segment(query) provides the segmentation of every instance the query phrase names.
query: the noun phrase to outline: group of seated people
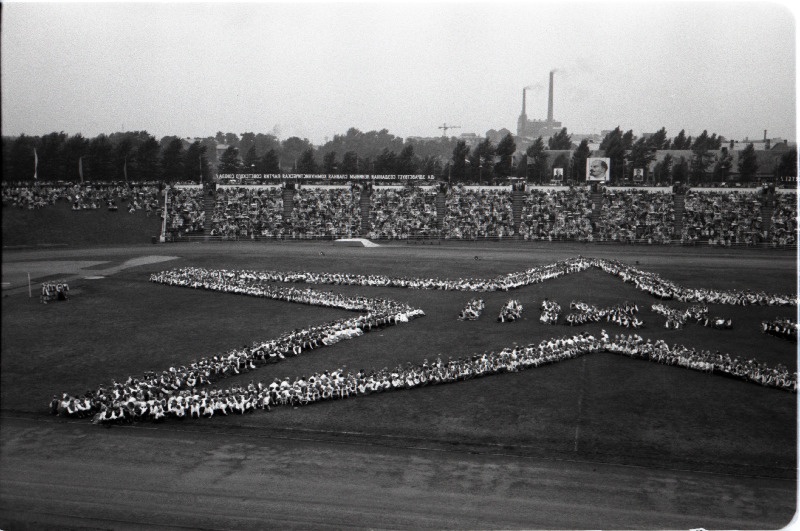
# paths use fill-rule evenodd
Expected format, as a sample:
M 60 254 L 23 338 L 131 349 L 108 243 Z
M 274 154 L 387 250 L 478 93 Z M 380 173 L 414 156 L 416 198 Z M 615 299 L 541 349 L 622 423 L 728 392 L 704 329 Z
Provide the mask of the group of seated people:
M 108 183 L 102 182 L 73 184 L 69 183 L 44 181 L 32 183 L 2 183 L 2 205 L 12 207 L 33 210 L 55 205 L 59 202 L 66 202 L 71 205 L 72 211 L 93 211 L 105 208 L 116 212 L 121 204 L 131 213 L 144 209 L 149 212 L 160 209 L 161 203 L 158 183 Z
M 216 374 L 205 380 L 174 377 L 186 373 L 186 368 L 172 368 L 163 375 L 173 385 L 163 385 L 154 373 L 100 387 L 83 395 L 74 396 L 67 393 L 52 398 L 50 409 L 53 414 L 79 418 L 93 417 L 93 422 L 101 424 L 209 417 L 216 415 L 244 414 L 257 410 L 270 410 L 272 406 L 303 406 L 322 401 L 364 396 L 388 391 L 412 389 L 424 386 L 451 383 L 507 372 L 517 372 L 597 352 L 608 352 L 644 360 L 706 372 L 726 375 L 765 386 L 795 392 L 797 388 L 797 374 L 781 364 L 772 367 L 753 359 L 741 359 L 725 354 L 676 345 L 670 346 L 663 340 L 646 340 L 638 335 L 616 335 L 612 338 L 603 330 L 599 337 L 586 333 L 560 338 L 553 338 L 525 346 L 506 347 L 501 350 L 450 358 L 445 363 L 439 355 L 431 363 L 426 359 L 421 363 L 376 370 L 349 372 L 343 368 L 290 378 L 277 378 L 268 384 L 254 382 L 225 389 L 201 389 L 219 380 Z
M 321 236 L 335 238 L 348 238 L 359 237 L 361 230 L 360 192 L 358 187 L 312 189 L 305 187 L 295 190 L 293 200 L 294 207 L 287 221 L 289 234 L 294 238 L 316 237 Z
M 545 297 L 540 307 L 541 312 L 539 321 L 544 324 L 557 324 L 559 315 L 561 312 L 561 308 L 559 304 L 546 298 Z
M 688 288 L 671 281 L 664 279 L 656 273 L 642 271 L 636 268 L 615 260 L 592 259 L 591 265 L 620 278 L 625 282 L 634 284 L 637 288 L 657 298 L 664 300 L 677 300 L 683 302 L 694 302 L 718 304 L 776 306 L 796 306 L 798 302 L 797 294 L 770 294 L 763 291 L 756 292 L 749 290 L 727 290 L 723 291 L 704 288 Z
M 596 240 L 626 243 L 637 243 L 660 244 L 670 243 L 674 229 L 674 204 L 671 194 L 636 190 L 616 191 L 605 189 L 603 193 L 603 201 L 597 228 Z
M 49 282 L 43 282 L 41 289 L 40 302 L 46 304 L 53 301 L 65 300 L 69 300 L 69 286 L 67 282 L 63 281 L 51 281 Z
M 597 224 L 593 226 L 591 193 L 588 187 L 546 190 L 540 189 L 512 192 L 505 188 L 470 187 L 458 186 L 440 189 L 434 186 L 371 187 L 367 227 L 362 225 L 361 186 L 304 187 L 294 190 L 294 207 L 289 216 L 285 215 L 280 186 L 253 188 L 226 186 L 216 188 L 217 199 L 213 214 L 205 211 L 201 190 L 186 186 L 170 186 L 170 194 L 181 196 L 170 200 L 168 228 L 175 231 L 196 232 L 204 227 L 204 217 L 211 217 L 211 234 L 233 239 L 256 238 L 367 237 L 375 239 L 410 239 L 414 238 L 475 239 L 512 237 L 517 230 L 521 239 L 535 241 L 567 240 L 584 242 L 597 241 L 658 244 L 671 243 L 675 227 L 674 200 L 670 193 L 605 188 Z M 761 220 L 761 207 L 767 200 L 763 193 L 690 190 L 686 193 L 680 241 L 685 244 L 707 244 L 719 246 L 769 244 L 775 247 L 797 245 L 797 193 L 775 194 L 775 206 L 770 220 Z M 30 209 L 43 208 L 64 200 L 80 211 L 92 211 L 100 209 L 159 212 L 164 203 L 158 183 L 2 183 L 2 205 Z M 523 196 L 517 221 L 514 212 L 514 193 Z
M 735 244 L 753 245 L 765 241 L 766 233 L 761 214 L 763 196 L 756 193 L 718 192 L 690 192 L 686 194 L 681 241 L 688 244 L 701 243 L 725 247 Z
M 497 319 L 498 322 L 512 322 L 521 318 L 523 307 L 519 301 L 515 299 L 510 299 L 505 302 L 501 309 Z
M 279 238 L 284 235 L 282 191 L 280 187 L 259 188 L 259 189 L 240 187 L 219 187 L 216 193 L 214 210 L 211 216 L 211 235 L 220 236 L 224 239 L 252 239 L 256 237 L 271 238 Z
M 796 193 L 782 193 L 775 195 L 775 204 L 771 221 L 772 225 L 770 233 L 770 243 L 774 246 L 797 245 L 797 228 L 798 197 Z
M 593 229 L 591 222 L 592 207 L 591 194 L 588 188 L 578 187 L 565 190 L 552 190 L 532 189 L 524 196 L 519 229 L 519 233 L 524 240 L 539 241 L 568 240 L 586 242 L 594 240 Z
M 205 217 L 205 210 L 203 202 L 203 194 L 202 189 L 194 188 L 170 188 L 167 206 L 167 222 L 166 226 L 167 230 L 184 234 L 198 233 L 204 231 Z
M 654 304 L 651 309 L 660 315 L 666 317 L 665 328 L 670 329 L 682 329 L 687 322 L 699 324 L 703 326 L 718 329 L 733 329 L 732 320 L 719 317 L 709 317 L 709 311 L 708 306 L 701 304 L 693 305 L 683 310 L 678 309 L 662 304 Z
M 477 239 L 510 237 L 514 235 L 514 224 L 511 192 L 504 189 L 470 189 L 460 185 L 447 190 L 445 216 L 443 222 L 442 234 L 445 239 L 458 239 L 473 240 Z
M 467 320 L 471 321 L 479 318 L 485 308 L 485 304 L 483 299 L 474 298 L 469 300 L 458 316 L 458 320 Z
M 635 315 L 638 313 L 638 306 L 634 303 L 626 302 L 606 308 L 600 308 L 581 301 L 574 301 L 570 303 L 570 308 L 573 312 L 565 316 L 566 324 L 570 326 L 576 326 L 590 323 L 599 322 L 604 319 L 608 322 L 614 323 L 622 327 L 638 329 L 642 327 L 644 323 Z
M 762 322 L 762 332 L 767 334 L 774 335 L 781 338 L 791 340 L 797 342 L 798 324 L 790 319 L 781 318 L 777 318 L 772 320 Z
M 426 188 L 407 186 L 403 187 L 372 187 L 370 198 L 370 227 L 367 237 L 371 239 L 408 239 L 414 237 L 434 237 L 439 235 L 436 201 L 437 192 L 435 188 Z

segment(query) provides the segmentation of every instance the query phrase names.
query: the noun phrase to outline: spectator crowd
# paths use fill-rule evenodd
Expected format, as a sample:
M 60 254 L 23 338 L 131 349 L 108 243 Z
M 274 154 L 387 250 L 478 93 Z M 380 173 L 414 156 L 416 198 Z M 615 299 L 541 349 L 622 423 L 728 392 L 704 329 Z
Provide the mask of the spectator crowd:
M 280 186 L 224 186 L 217 188 L 212 212 L 208 212 L 200 187 L 178 185 L 169 188 L 167 229 L 189 235 L 203 230 L 209 217 L 210 234 L 227 239 L 290 238 L 296 239 L 366 237 L 373 239 L 439 238 L 472 240 L 517 237 L 529 241 L 562 241 L 667 244 L 673 241 L 677 222 L 672 194 L 631 189 L 604 188 L 601 201 L 594 213 L 590 188 L 509 190 L 505 187 L 376 186 L 363 193 L 361 186 L 303 186 L 293 190 L 292 205 L 286 211 Z M 772 201 L 760 192 L 690 190 L 686 193 L 679 237 L 682 244 L 795 246 L 797 242 L 797 193 L 776 193 L 774 209 L 762 212 Z M 75 211 L 120 210 L 160 214 L 164 202 L 159 183 L 2 183 L 3 206 L 34 210 L 67 201 Z M 515 208 L 514 194 L 522 197 Z

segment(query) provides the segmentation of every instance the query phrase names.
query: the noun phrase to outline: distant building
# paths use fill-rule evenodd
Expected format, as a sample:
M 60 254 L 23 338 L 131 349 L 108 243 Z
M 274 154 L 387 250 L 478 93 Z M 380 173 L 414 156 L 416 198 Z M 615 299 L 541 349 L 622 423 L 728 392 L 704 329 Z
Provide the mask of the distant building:
M 547 117 L 545 120 L 532 120 L 528 119 L 526 105 L 526 89 L 523 87 L 522 100 L 522 112 L 518 119 L 517 128 L 517 141 L 518 147 L 524 149 L 539 137 L 541 137 L 545 140 L 561 131 L 563 127 L 561 122 L 554 120 L 553 114 L 554 86 L 553 78 L 554 72 L 551 70 L 549 78 L 549 87 Z

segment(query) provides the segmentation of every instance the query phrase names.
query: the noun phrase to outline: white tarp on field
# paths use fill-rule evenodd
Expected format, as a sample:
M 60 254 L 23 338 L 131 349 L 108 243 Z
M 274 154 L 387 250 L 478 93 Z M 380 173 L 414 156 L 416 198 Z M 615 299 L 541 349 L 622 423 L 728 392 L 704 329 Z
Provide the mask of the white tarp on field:
M 376 247 L 381 246 L 366 239 L 358 238 L 354 238 L 350 239 L 339 239 L 334 242 L 337 244 L 351 246 Z

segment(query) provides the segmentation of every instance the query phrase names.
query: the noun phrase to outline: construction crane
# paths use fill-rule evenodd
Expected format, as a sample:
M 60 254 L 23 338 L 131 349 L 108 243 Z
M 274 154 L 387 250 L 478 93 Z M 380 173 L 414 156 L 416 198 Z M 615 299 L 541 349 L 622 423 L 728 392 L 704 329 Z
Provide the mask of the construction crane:
M 438 128 L 443 130 L 443 136 L 446 137 L 447 135 L 447 130 L 450 129 L 460 128 L 460 126 L 448 126 L 445 122 L 443 125 L 438 127 Z

